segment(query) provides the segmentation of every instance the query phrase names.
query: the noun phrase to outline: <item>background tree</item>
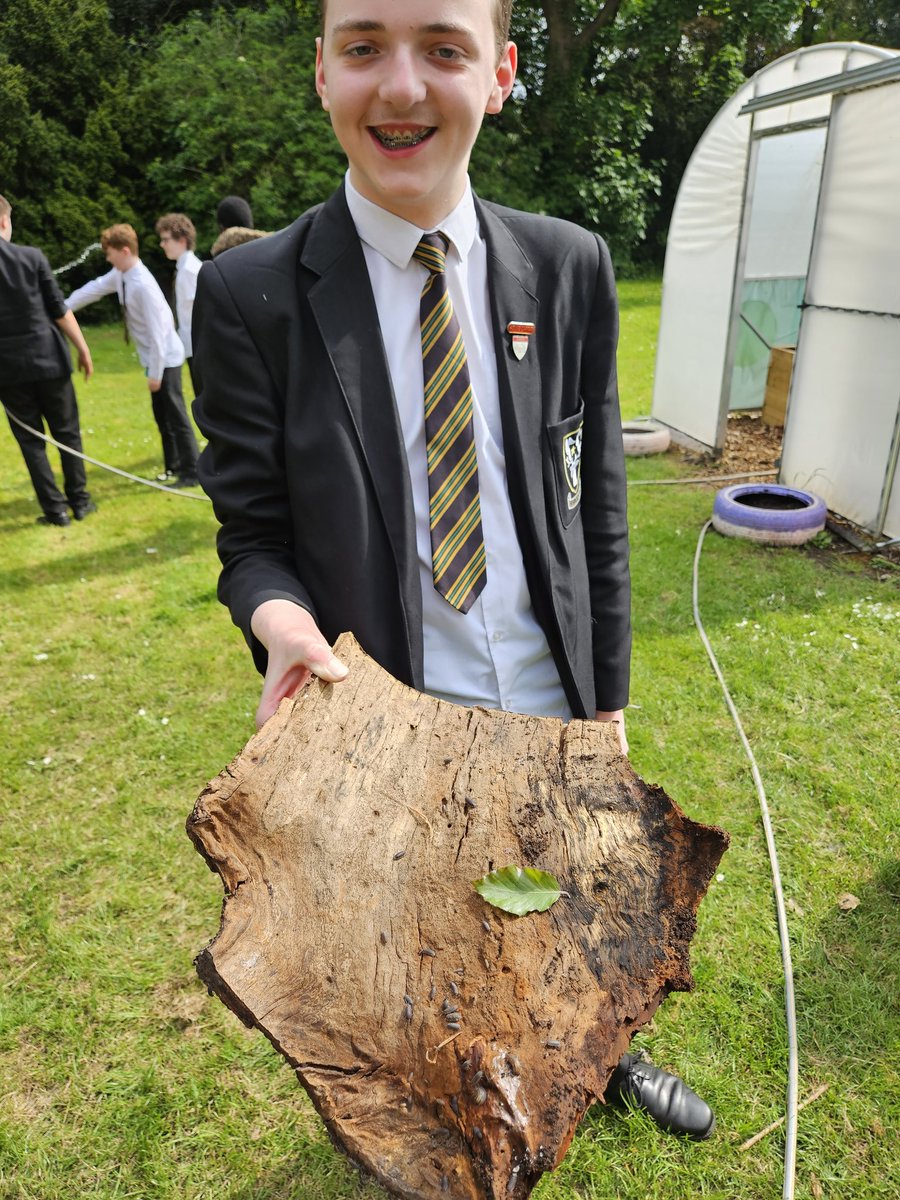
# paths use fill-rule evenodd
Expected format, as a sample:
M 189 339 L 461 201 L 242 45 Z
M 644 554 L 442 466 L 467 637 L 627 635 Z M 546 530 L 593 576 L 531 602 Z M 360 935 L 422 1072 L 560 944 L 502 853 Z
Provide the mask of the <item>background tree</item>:
M 313 88 L 314 40 L 320 23 L 316 0 L 7 0 L 0 5 L 0 189 L 16 206 L 16 237 L 40 245 L 56 265 L 74 256 L 108 223 L 130 219 L 140 231 L 151 266 L 155 255 L 154 218 L 167 208 L 187 211 L 199 226 L 201 250 L 215 237 L 214 209 L 223 194 L 247 195 L 260 228 L 276 228 L 327 196 L 343 175 L 344 161 Z M 516 0 L 512 31 L 520 50 L 520 76 L 513 97 L 498 117 L 488 119 L 471 161 L 474 186 L 486 198 L 575 220 L 606 236 L 619 272 L 662 261 L 665 234 L 680 179 L 693 147 L 715 113 L 746 77 L 790 49 L 828 40 L 859 40 L 900 48 L 900 9 L 893 0 L 627 0 Z
M 100 0 L 15 0 L 0 7 L 0 190 L 14 206 L 16 239 L 39 243 L 54 263 L 71 255 L 96 238 L 100 226 L 109 223 L 111 212 L 119 219 L 131 219 L 136 211 L 118 178 L 125 155 L 121 128 L 114 116 L 128 93 L 122 43 L 110 28 L 107 5 Z
M 285 0 L 276 0 L 263 10 L 218 8 L 208 19 L 195 14 L 161 31 L 132 99 L 132 125 L 146 180 L 149 210 L 157 213 L 171 209 L 188 212 L 199 229 L 201 248 L 206 249 L 217 234 L 214 217 L 217 202 L 228 193 L 249 199 L 258 228 L 279 229 L 306 208 L 325 199 L 343 176 L 344 162 L 314 88 L 314 40 L 318 26 L 312 5 L 295 5 Z M 153 125 L 141 129 L 141 113 L 154 112 Z

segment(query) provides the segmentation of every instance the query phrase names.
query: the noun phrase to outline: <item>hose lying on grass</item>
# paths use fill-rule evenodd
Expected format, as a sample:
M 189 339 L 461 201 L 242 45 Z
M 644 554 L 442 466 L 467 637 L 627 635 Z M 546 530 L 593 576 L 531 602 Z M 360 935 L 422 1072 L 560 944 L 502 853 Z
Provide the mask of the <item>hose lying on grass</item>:
M 786 912 L 776 846 L 765 792 L 757 763 L 700 617 L 698 597 L 699 565 L 704 538 L 713 522 L 707 521 L 701 529 L 694 558 L 692 599 L 694 620 L 713 669 L 719 682 L 742 744 L 751 766 L 752 775 L 756 786 L 771 868 L 785 986 L 785 1010 L 789 1052 L 784 1165 L 783 1200 L 793 1200 L 795 1183 L 797 1138 L 798 1092 L 799 1073 L 793 972 Z

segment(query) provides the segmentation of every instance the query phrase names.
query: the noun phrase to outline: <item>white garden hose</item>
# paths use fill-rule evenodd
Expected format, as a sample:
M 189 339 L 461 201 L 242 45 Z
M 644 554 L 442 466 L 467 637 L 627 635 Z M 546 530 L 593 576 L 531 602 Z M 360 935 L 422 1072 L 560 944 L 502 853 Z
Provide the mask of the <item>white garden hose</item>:
M 7 417 L 29 433 L 65 452 L 112 473 L 152 488 L 191 500 L 209 503 L 209 497 L 204 494 L 191 494 L 180 489 L 175 489 L 164 484 L 138 476 L 96 459 L 61 443 L 49 435 L 32 428 L 4 407 Z
M 793 1200 L 795 1188 L 799 1070 L 793 973 L 786 913 L 776 847 L 764 788 L 758 767 L 723 675 L 701 621 L 698 600 L 699 565 L 703 541 L 713 522 L 707 521 L 701 529 L 694 558 L 692 599 L 694 620 L 712 666 L 720 684 L 728 707 L 750 764 L 757 791 L 771 868 L 785 986 L 785 1008 L 789 1055 L 786 1106 L 786 1127 L 782 1200 Z

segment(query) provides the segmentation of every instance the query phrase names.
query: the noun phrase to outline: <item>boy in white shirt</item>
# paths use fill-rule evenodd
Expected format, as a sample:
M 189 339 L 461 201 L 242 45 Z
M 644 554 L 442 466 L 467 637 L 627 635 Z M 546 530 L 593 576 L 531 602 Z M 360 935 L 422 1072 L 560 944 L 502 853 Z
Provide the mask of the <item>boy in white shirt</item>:
M 196 229 L 190 218 L 182 213 L 166 213 L 158 219 L 155 227 L 160 240 L 160 246 L 167 258 L 176 265 L 175 289 L 175 304 L 178 334 L 183 344 L 190 376 L 195 396 L 200 389 L 199 369 L 193 357 L 191 329 L 193 307 L 197 284 L 197 277 L 202 264 L 194 251 L 196 243 Z
M 161 437 L 166 475 L 174 478 L 173 487 L 188 487 L 197 485 L 196 465 L 199 452 L 195 435 L 185 405 L 181 384 L 181 366 L 186 358 L 184 348 L 176 332 L 172 313 L 156 280 L 139 258 L 137 234 L 130 224 L 117 224 L 101 232 L 101 245 L 112 270 L 75 290 L 66 300 L 67 306 L 74 312 L 107 295 L 116 294 L 122 307 L 127 336 L 132 340 L 146 374 L 153 412 Z

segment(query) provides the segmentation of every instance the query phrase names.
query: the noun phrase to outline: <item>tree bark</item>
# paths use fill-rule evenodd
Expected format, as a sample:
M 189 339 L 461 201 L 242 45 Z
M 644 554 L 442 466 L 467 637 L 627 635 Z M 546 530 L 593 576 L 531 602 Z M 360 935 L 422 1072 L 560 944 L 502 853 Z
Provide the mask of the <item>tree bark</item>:
M 335 647 L 351 674 L 337 687 L 313 680 L 278 712 L 200 796 L 187 825 L 190 837 L 226 887 L 220 932 L 195 961 L 202 980 L 247 1024 L 261 1029 L 293 1066 L 334 1139 L 393 1194 L 413 1200 L 521 1200 L 561 1159 L 587 1106 L 601 1098 L 615 1063 L 669 991 L 692 989 L 688 952 L 697 906 L 728 842 L 723 831 L 689 821 L 660 788 L 643 783 L 620 753 L 611 727 L 457 707 L 418 693 L 389 677 L 345 634 Z M 549 911 L 517 918 L 491 907 L 471 887 L 475 878 L 510 864 L 539 867 L 556 875 L 565 894 Z

